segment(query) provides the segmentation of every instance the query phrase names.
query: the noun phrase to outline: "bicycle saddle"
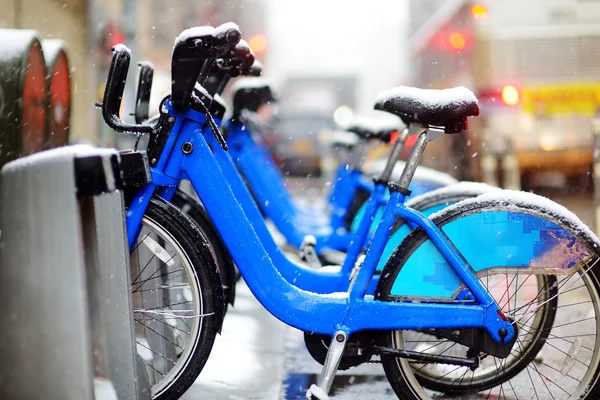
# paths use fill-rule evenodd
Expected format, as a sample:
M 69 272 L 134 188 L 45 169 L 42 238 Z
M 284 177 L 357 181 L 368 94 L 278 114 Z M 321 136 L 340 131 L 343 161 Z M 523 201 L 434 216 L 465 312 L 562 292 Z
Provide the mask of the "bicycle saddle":
M 255 112 L 260 106 L 276 100 L 273 92 L 268 82 L 260 78 L 244 78 L 236 82 L 232 89 L 233 91 L 233 109 L 234 115 L 239 115 L 244 109 Z
M 376 139 L 385 143 L 389 143 L 394 132 L 398 131 L 400 125 L 399 121 L 395 123 L 391 121 L 385 121 L 375 118 L 356 118 L 346 129 L 346 130 L 355 134 L 361 138 L 367 140 Z
M 439 90 L 399 86 L 381 94 L 375 105 L 375 109 L 389 112 L 399 116 L 407 125 L 415 122 L 420 123 L 427 127 L 431 126 L 443 128 L 446 133 L 458 133 L 467 129 L 467 117 L 479 115 L 479 106 L 475 95 L 468 89 L 461 87 Z

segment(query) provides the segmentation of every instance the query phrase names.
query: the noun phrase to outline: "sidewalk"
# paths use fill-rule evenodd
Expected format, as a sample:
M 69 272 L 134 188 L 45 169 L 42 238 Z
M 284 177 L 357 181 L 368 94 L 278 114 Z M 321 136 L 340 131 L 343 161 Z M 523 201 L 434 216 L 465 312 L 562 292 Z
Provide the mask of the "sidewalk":
M 266 311 L 254 298 L 247 287 L 243 282 L 238 282 L 235 307 L 230 307 L 225 319 L 222 334 L 217 337 L 212 353 L 204 369 L 195 383 L 180 399 L 185 400 L 199 400 L 203 399 L 220 400 L 272 400 L 279 399 L 283 377 L 283 370 L 285 355 L 285 333 L 289 329 Z

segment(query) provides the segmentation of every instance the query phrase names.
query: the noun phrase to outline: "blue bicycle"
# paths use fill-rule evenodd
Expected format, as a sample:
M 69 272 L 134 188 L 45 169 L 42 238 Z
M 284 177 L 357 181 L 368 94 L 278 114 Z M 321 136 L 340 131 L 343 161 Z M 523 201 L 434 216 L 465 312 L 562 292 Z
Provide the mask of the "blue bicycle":
M 157 125 L 125 125 L 117 115 L 129 61 L 127 50 L 115 48 L 102 110 L 107 124 L 120 131 L 151 134 L 149 153 L 160 155 L 151 169 L 153 182 L 140 189 L 129 206 L 127 224 L 131 250 L 145 240 L 144 229 L 160 209 L 171 209 L 166 202 L 181 180 L 189 178 L 252 293 L 275 317 L 300 330 L 331 338 L 319 382 L 306 395 L 319 398 L 328 392 L 340 363 L 355 364 L 379 358 L 394 390 L 401 399 L 438 398 L 446 392 L 512 398 L 531 397 L 532 392 L 539 398 L 600 398 L 597 312 L 600 305 L 597 267 L 599 240 L 573 215 L 556 204 L 532 194 L 497 191 L 457 203 L 427 218 L 404 204 L 415 169 L 427 143 L 447 133 L 456 134 L 466 129 L 467 117 L 479 114 L 476 98 L 464 88 L 436 91 L 401 87 L 383 95 L 375 107 L 404 117 L 421 131 L 398 183 L 389 182 L 393 157 L 376 184 L 367 208 L 377 208 L 387 187 L 391 193 L 364 259 L 344 283 L 336 272 L 311 270 L 299 265 L 288 265 L 273 249 L 261 215 L 241 179 L 232 179 L 234 166 L 226 151 L 227 145 L 214 124 L 208 108 L 194 92 L 194 83 L 209 63 L 239 39 L 239 31 L 229 26 L 215 29 L 204 27 L 183 32 L 173 49 L 173 90 L 163 103 Z M 154 308 L 173 318 L 176 296 L 170 291 L 181 290 L 186 309 L 177 314 L 204 326 L 214 324 L 220 310 L 204 306 L 206 287 L 197 284 L 198 274 L 189 274 L 192 284 L 168 285 L 162 298 L 170 303 Z M 417 226 L 397 248 L 383 270 L 372 297 L 367 294 L 391 231 L 399 218 Z M 183 261 L 192 259 L 185 250 L 194 251 L 187 237 L 167 226 L 187 220 L 182 214 L 164 212 L 162 241 L 181 246 Z M 193 358 L 178 357 L 202 365 L 215 337 L 190 340 L 183 351 L 191 351 Z M 159 241 L 154 240 L 152 254 L 163 262 L 149 277 L 166 276 L 175 262 Z M 410 335 L 429 337 L 443 345 L 411 349 Z M 371 222 L 365 218 L 358 234 L 367 236 Z M 186 385 L 176 375 L 168 391 Z M 295 270 L 295 278 L 281 276 L 287 268 Z M 207 243 L 196 229 L 193 239 Z M 151 308 L 134 312 L 151 314 Z M 206 260 L 212 271 L 215 260 Z M 200 347 L 205 350 L 198 354 L 192 349 Z M 218 282 L 211 292 L 219 293 Z

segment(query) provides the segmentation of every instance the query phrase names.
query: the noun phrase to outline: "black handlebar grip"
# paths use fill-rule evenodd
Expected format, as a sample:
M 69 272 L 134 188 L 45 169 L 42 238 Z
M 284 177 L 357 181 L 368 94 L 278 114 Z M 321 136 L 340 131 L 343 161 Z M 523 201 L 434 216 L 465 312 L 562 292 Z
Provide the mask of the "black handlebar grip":
M 102 116 L 108 126 L 117 131 L 122 132 L 149 133 L 153 131 L 151 126 L 140 126 L 126 123 L 120 119 L 119 113 L 131 57 L 130 50 L 124 45 L 120 44 L 113 47 L 113 54 L 111 64 L 109 69 L 102 104 Z
M 241 38 L 241 33 L 238 25 L 232 22 L 228 22 L 219 26 L 215 30 L 215 35 L 214 35 L 217 40 L 219 45 L 224 44 L 234 46 L 240 42 Z
M 154 68 L 152 64 L 148 62 L 139 62 L 140 69 L 138 79 L 138 85 L 136 94 L 135 115 L 135 121 L 139 124 L 147 120 L 149 115 L 149 106 L 153 77 Z
M 243 73 L 244 76 L 260 77 L 262 74 L 263 69 L 262 64 L 259 60 L 255 59 L 255 60 L 251 67 L 247 68 Z
M 242 70 L 249 68 L 254 64 L 255 58 L 254 54 L 245 40 L 241 40 L 236 46 L 234 50 L 235 54 L 235 57 L 241 61 L 241 66 Z

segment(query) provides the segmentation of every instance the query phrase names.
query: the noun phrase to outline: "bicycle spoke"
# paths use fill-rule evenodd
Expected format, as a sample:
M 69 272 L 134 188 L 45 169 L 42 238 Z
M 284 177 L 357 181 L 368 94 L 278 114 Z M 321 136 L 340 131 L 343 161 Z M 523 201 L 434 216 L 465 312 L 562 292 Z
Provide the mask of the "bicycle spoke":
M 169 342 L 180 349 L 183 350 L 183 348 L 168 338 L 152 328 L 145 324 L 139 321 L 135 321 L 137 322 L 143 326 Z

